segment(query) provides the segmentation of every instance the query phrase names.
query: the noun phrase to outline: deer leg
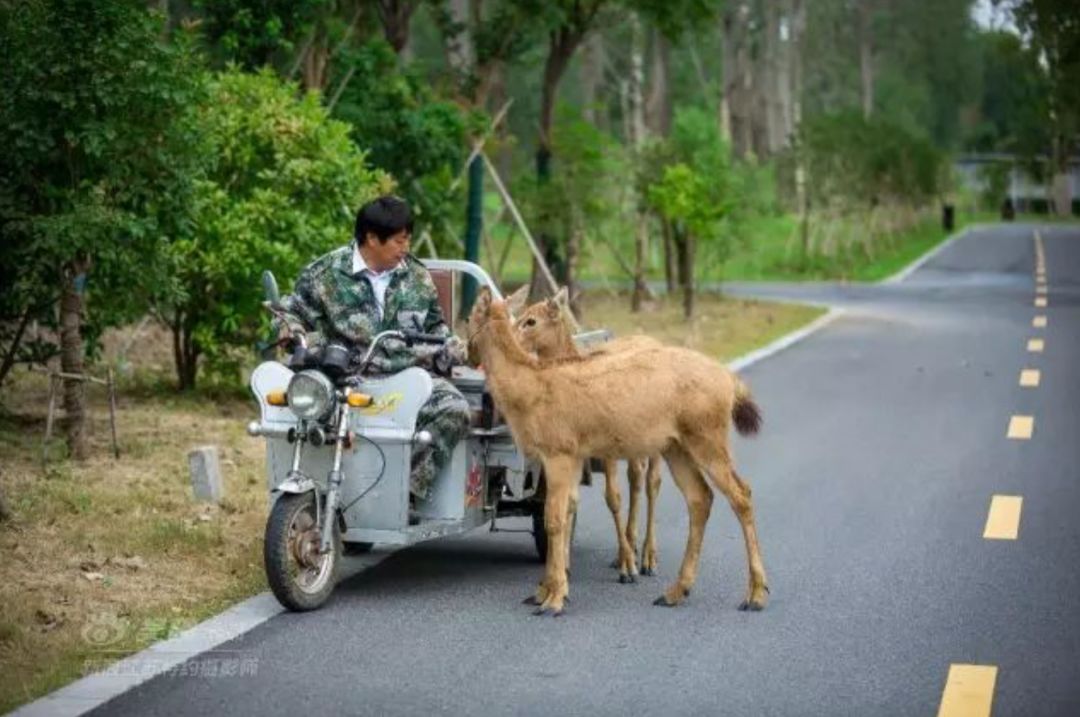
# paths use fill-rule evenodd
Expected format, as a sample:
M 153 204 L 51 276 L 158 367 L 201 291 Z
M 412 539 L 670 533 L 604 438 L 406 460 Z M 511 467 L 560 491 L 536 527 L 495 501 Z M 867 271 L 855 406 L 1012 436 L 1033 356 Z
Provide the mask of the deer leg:
M 545 507 L 545 528 L 548 538 L 548 547 L 544 582 L 540 585 L 536 597 L 540 604 L 534 614 L 560 616 L 568 593 L 568 584 L 566 560 L 569 528 L 570 504 L 577 477 L 581 471 L 581 461 L 569 455 L 544 458 L 546 492 Z
M 661 482 L 661 459 L 658 455 L 649 458 L 646 482 L 647 500 L 647 516 L 645 540 L 642 552 L 641 569 L 641 575 L 655 575 L 658 564 L 656 541 L 655 514 L 656 504 Z
M 617 461 L 613 459 L 604 459 L 605 485 L 605 500 L 613 518 L 618 546 L 618 556 L 611 566 L 619 569 L 619 583 L 632 583 L 637 572 L 633 545 L 628 542 L 621 516 L 621 494 L 617 480 Z
M 682 448 L 676 445 L 668 449 L 664 454 L 677 486 L 683 494 L 686 501 L 689 515 L 689 528 L 687 542 L 678 578 L 653 604 L 663 606 L 675 606 L 681 604 L 688 595 L 696 579 L 700 558 L 700 552 L 706 524 L 710 514 L 713 497 L 712 493 L 694 462 Z
M 643 461 L 636 459 L 628 460 L 627 469 L 627 476 L 630 494 L 629 511 L 626 526 L 626 539 L 636 560 L 638 543 L 637 537 L 642 489 L 644 484 L 645 466 Z
M 575 528 L 575 523 L 579 502 L 579 481 L 575 479 L 572 483 L 568 502 L 565 543 L 565 562 L 567 579 L 569 579 L 571 570 L 570 569 L 573 533 Z
M 749 584 L 746 598 L 739 606 L 740 610 L 761 611 L 767 603 L 769 590 L 757 535 L 750 486 L 737 475 L 726 447 L 702 439 L 691 446 L 690 450 L 714 487 L 726 497 L 742 528 L 747 556 L 749 575 Z

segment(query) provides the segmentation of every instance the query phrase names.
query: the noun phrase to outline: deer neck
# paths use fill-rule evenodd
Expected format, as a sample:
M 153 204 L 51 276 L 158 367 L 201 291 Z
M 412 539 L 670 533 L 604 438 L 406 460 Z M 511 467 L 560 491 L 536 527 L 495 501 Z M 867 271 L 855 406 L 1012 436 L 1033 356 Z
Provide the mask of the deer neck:
M 539 367 L 537 360 L 526 352 L 518 343 L 513 335 L 508 321 L 501 318 L 491 318 L 479 341 L 481 357 L 486 372 L 493 381 L 500 384 L 505 382 L 512 385 L 521 381 L 528 381 Z

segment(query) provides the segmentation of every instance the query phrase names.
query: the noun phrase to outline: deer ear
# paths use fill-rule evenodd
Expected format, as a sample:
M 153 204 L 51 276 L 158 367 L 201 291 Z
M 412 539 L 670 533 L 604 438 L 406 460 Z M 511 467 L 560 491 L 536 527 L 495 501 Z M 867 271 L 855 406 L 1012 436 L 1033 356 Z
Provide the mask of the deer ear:
M 529 284 L 525 284 L 510 295 L 507 299 L 507 305 L 513 315 L 517 315 L 524 309 L 527 303 L 530 288 Z
M 553 301 L 558 305 L 566 307 L 569 306 L 568 288 L 564 286 L 565 287 L 560 288 L 553 298 Z

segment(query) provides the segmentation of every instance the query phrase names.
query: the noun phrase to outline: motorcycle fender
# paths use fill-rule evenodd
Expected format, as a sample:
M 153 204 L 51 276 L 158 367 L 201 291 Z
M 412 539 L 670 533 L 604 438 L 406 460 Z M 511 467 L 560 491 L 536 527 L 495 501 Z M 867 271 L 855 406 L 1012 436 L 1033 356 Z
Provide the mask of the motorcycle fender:
M 272 492 L 277 493 L 300 494 L 315 490 L 316 486 L 313 480 L 306 477 L 290 477 L 283 481 L 274 488 Z

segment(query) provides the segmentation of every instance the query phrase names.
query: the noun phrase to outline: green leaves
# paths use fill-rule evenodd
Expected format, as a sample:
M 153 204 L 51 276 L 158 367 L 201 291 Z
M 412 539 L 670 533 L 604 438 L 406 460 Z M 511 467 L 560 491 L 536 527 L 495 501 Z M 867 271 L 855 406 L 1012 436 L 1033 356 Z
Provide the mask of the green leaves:
M 298 97 L 296 85 L 280 81 L 269 69 L 252 75 L 233 68 L 209 78 L 207 99 L 193 110 L 198 131 L 196 153 L 202 160 L 190 210 L 190 223 L 169 246 L 167 251 L 177 284 L 160 301 L 175 330 L 191 337 L 192 352 L 206 356 L 215 371 L 235 366 L 255 339 L 263 322 L 259 278 L 263 269 L 270 269 L 284 279 L 295 276 L 304 263 L 349 240 L 356 209 L 367 200 L 392 188 L 390 177 L 367 166 L 365 156 L 350 139 L 350 126 L 331 119 L 315 94 Z
M 727 144 L 723 141 L 714 117 L 704 110 L 694 107 L 677 110 L 671 138 L 657 151 L 667 162 L 660 168 L 660 179 L 648 186 L 648 196 L 653 206 L 665 219 L 682 224 L 695 238 L 723 242 L 727 236 L 722 222 L 730 213 L 734 202 L 732 176 Z
M 172 43 L 163 43 L 161 23 L 140 4 L 124 0 L 30 0 L 0 5 L 0 50 L 5 58 L 5 80 L 0 89 L 0 208 L 4 236 L 0 248 L 0 281 L 6 288 L 0 300 L 0 317 L 21 316 L 28 312 L 47 325 L 54 323 L 52 308 L 59 296 L 61 267 L 78 257 L 89 258 L 93 268 L 89 276 L 86 322 L 91 336 L 141 310 L 138 299 L 160 274 L 160 233 L 167 230 L 160 212 L 173 201 L 183 201 L 187 184 L 178 119 L 201 90 L 190 41 L 180 34 Z

